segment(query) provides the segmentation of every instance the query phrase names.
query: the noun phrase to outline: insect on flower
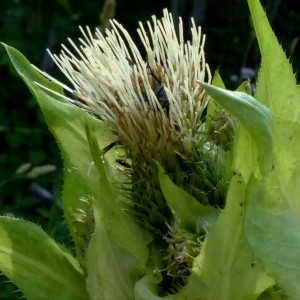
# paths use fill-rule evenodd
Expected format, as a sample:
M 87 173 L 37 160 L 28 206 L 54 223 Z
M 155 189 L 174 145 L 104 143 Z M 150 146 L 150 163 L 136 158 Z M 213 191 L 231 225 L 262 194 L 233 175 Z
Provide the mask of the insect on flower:
M 131 167 L 131 165 L 125 160 L 127 159 L 119 158 L 117 160 L 116 158 L 116 163 L 123 167 L 127 169 L 130 169 Z
M 168 110 L 169 105 L 169 101 L 163 85 L 158 78 L 153 72 L 149 65 L 148 66 L 150 73 L 156 81 L 157 81 L 158 85 L 154 91 L 155 94 L 158 100 L 162 107 L 163 108 L 167 108 Z
M 202 125 L 202 117 L 209 99 L 205 92 L 195 79 L 207 82 L 211 82 L 211 76 L 209 68 L 205 61 L 204 52 L 205 36 L 201 34 L 201 30 L 193 21 L 191 31 L 193 37 L 189 43 L 184 41 L 182 21 L 180 19 L 177 37 L 172 15 L 165 9 L 163 18 L 159 21 L 154 15 L 152 21 L 147 23 L 147 29 L 141 22 L 138 31 L 146 58 L 144 57 L 124 27 L 115 20 L 111 21 L 111 28 L 104 36 L 98 29 L 94 34 L 90 28 L 80 28 L 83 36 L 78 47 L 71 39 L 69 42 L 79 56 L 75 55 L 65 45 L 59 55 L 51 55 L 53 59 L 72 84 L 73 88 L 59 82 L 46 73 L 42 72 L 46 77 L 56 82 L 67 91 L 76 96 L 76 100 L 66 97 L 65 99 L 87 111 L 97 117 L 111 129 L 119 140 L 130 148 L 133 152 L 140 151 L 144 153 L 161 153 L 167 157 L 166 152 L 171 153 L 191 153 L 193 146 L 193 142 L 202 137 L 203 133 L 199 129 Z M 103 155 L 115 145 L 113 144 L 102 150 Z
M 119 146 L 123 144 L 119 141 L 114 141 L 102 149 L 100 154 L 102 158 L 108 151 L 109 151 L 113 148 L 117 146 Z M 126 158 L 118 158 L 115 160 L 117 164 L 127 169 L 130 169 L 131 167 L 130 162 L 129 164 L 126 160 Z

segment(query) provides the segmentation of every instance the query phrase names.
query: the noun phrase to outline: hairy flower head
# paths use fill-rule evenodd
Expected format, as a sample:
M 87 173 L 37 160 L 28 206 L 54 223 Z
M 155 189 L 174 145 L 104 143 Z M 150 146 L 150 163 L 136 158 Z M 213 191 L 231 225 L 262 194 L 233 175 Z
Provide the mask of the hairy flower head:
M 201 29 L 192 21 L 191 35 L 192 41 L 184 41 L 182 20 L 179 21 L 178 35 L 171 15 L 165 10 L 161 21 L 153 16 L 152 21 L 144 25 L 140 22 L 138 32 L 145 51 L 140 51 L 126 30 L 115 20 L 111 21 L 111 30 L 107 30 L 105 36 L 98 30 L 93 35 L 88 27 L 82 31 L 84 38 L 80 40 L 80 46 L 69 40 L 75 51 L 73 54 L 65 45 L 60 55 L 51 55 L 61 70 L 71 81 L 73 88 L 63 87 L 71 92 L 77 100 L 70 100 L 97 116 L 101 120 L 107 123 L 116 134 L 119 141 L 131 149 L 132 153 L 143 152 L 157 153 L 167 155 L 176 152 L 183 155 L 190 153 L 194 141 L 199 139 L 201 132 L 201 118 L 207 103 L 204 91 L 195 80 L 210 81 L 211 77 L 209 69 L 205 62 L 204 47 L 205 38 L 201 33 Z M 141 52 L 146 52 L 146 58 L 142 56 Z
M 192 19 L 191 41 L 184 40 L 182 19 L 176 29 L 171 14 L 165 9 L 161 20 L 153 16 L 152 21 L 145 24 L 140 23 L 138 32 L 143 49 L 139 50 L 127 31 L 115 20 L 111 20 L 111 28 L 103 34 L 98 30 L 93 34 L 88 27 L 81 30 L 84 38 L 79 39 L 81 45 L 77 46 L 72 40 L 68 40 L 74 49 L 72 53 L 65 45 L 60 55 L 51 55 L 58 66 L 71 82 L 72 88 L 57 82 L 73 95 L 73 99 L 66 98 L 94 115 L 102 122 L 106 123 L 116 136 L 116 140 L 102 150 L 102 155 L 116 143 L 123 145 L 130 159 L 128 180 L 122 187 L 128 194 L 130 200 L 125 204 L 127 209 L 144 228 L 155 235 L 151 252 L 154 257 L 153 269 L 161 273 L 162 279 L 160 284 L 165 291 L 171 291 L 185 284 L 194 256 L 199 252 L 198 229 L 190 233 L 188 229 L 176 225 L 175 219 L 180 221 L 166 201 L 158 175 L 156 161 L 162 166 L 173 182 L 204 204 L 217 206 L 223 198 L 221 179 L 215 168 L 213 156 L 207 154 L 212 147 L 205 145 L 209 137 L 203 123 L 208 98 L 197 80 L 211 82 L 210 71 L 205 61 L 204 46 L 205 38 Z M 148 260 L 151 266 L 152 258 Z

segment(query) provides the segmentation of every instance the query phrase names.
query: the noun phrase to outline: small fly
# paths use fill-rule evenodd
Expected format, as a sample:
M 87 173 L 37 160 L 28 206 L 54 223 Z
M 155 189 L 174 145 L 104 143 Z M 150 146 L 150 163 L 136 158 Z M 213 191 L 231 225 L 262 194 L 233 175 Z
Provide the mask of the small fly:
M 122 145 L 120 141 L 114 141 L 112 142 L 101 150 L 101 155 L 102 157 L 109 151 L 116 146 L 121 145 Z M 131 166 L 126 160 L 126 158 L 118 158 L 117 160 L 116 158 L 116 163 L 127 169 L 130 169 L 131 167 Z

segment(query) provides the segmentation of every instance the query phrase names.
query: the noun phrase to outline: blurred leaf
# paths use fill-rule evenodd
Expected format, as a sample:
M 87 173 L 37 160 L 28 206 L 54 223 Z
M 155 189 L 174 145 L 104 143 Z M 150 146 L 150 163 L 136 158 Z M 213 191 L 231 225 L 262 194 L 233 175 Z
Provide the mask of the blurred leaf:
M 28 163 L 25 163 L 19 166 L 15 172 L 16 175 L 21 175 L 27 172 L 31 167 L 31 163 L 27 162 Z
M 69 0 L 56 0 L 57 3 L 65 9 L 65 11 L 70 15 L 68 16 L 72 16 L 72 11 L 71 7 L 70 2 Z
M 33 179 L 51 172 L 53 172 L 58 168 L 54 165 L 46 164 L 47 165 L 39 166 L 33 168 L 27 173 L 24 175 L 28 178 Z

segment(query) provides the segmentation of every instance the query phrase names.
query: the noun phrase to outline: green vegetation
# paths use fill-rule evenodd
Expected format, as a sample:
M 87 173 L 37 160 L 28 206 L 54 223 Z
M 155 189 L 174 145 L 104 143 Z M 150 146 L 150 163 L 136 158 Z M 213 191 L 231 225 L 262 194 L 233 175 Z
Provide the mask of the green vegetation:
M 150 134 L 146 146 L 133 144 L 131 139 L 117 131 L 119 127 L 103 121 L 100 113 L 91 109 L 92 115 L 68 103 L 61 96 L 61 86 L 47 80 L 14 48 L 5 46 L 13 65 L 34 96 L 29 96 L 9 64 L 8 56 L 3 55 L 2 64 L 5 83 L 2 89 L 1 134 L 5 143 L 0 157 L 1 171 L 0 269 L 30 299 L 277 299 L 297 299 L 299 292 L 298 276 L 299 238 L 298 196 L 299 170 L 299 91 L 292 69 L 270 27 L 258 1 L 248 0 L 263 63 L 260 69 L 256 89 L 253 95 L 248 83 L 240 85 L 236 92 L 227 91 L 217 72 L 213 79 L 213 85 L 205 83 L 204 78 L 197 78 L 191 87 L 196 91 L 203 88 L 210 97 L 207 108 L 204 100 L 200 104 L 207 116 L 197 119 L 198 131 L 188 124 L 194 135 L 190 147 L 179 139 L 160 152 L 159 143 L 152 147 Z M 21 50 L 32 64 L 40 66 L 46 35 L 48 43 L 52 39 L 41 29 L 54 24 L 65 31 L 56 30 L 55 41 L 78 34 L 75 23 L 91 24 L 89 18 L 93 11 L 101 11 L 101 7 L 80 7 L 80 14 L 64 0 L 57 4 L 66 16 L 57 13 L 55 21 L 45 12 L 57 9 L 51 5 L 31 8 L 16 2 L 14 11 L 8 4 L 2 4 L 7 15 L 2 19 L 18 26 L 5 26 L 3 42 Z M 174 112 L 174 123 L 170 122 L 170 133 L 179 130 L 178 125 L 181 121 L 175 111 L 169 85 L 165 89 L 168 107 L 159 107 L 160 98 L 153 93 L 153 110 L 157 115 L 156 120 Z M 212 43 L 223 44 L 243 53 L 237 46 L 246 37 L 242 35 L 231 43 L 213 40 L 205 47 L 209 64 L 214 68 L 220 63 L 216 57 L 221 52 L 213 50 Z M 164 80 L 159 70 L 167 64 L 156 65 L 158 60 L 146 49 L 147 57 L 146 72 L 151 67 L 159 80 L 148 74 L 143 80 L 149 80 L 152 89 Z M 235 55 L 225 67 L 225 86 L 235 85 L 228 79 L 241 61 Z M 0 299 L 17 299 L 21 294 L 13 294 L 14 285 L 4 284 L 0 291 Z M 53 73 L 49 59 L 44 59 L 42 65 L 47 72 Z M 28 14 L 36 17 L 24 27 L 20 26 Z M 143 65 L 127 60 L 128 67 L 142 69 Z M 257 64 L 260 56 L 247 53 L 246 58 L 253 57 L 252 66 Z M 119 144 L 110 150 L 102 151 L 117 139 Z M 128 20 L 147 18 L 142 15 L 128 15 Z M 36 45 L 27 39 L 35 35 Z M 44 124 L 43 117 L 59 147 Z M 212 34 L 204 29 L 209 42 Z M 164 134 L 168 133 L 169 127 L 163 127 Z M 83 105 L 84 96 L 78 93 Z M 66 82 L 59 73 L 56 77 Z M 85 8 L 91 14 L 83 14 Z M 52 93 L 39 85 L 56 92 Z M 187 132 L 182 130 L 180 138 Z M 297 47 L 291 47 L 292 54 Z M 166 66 L 164 76 L 168 77 Z M 60 172 L 64 167 L 64 177 Z

